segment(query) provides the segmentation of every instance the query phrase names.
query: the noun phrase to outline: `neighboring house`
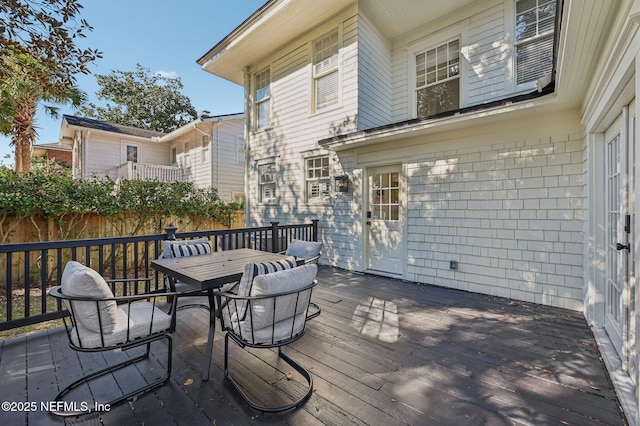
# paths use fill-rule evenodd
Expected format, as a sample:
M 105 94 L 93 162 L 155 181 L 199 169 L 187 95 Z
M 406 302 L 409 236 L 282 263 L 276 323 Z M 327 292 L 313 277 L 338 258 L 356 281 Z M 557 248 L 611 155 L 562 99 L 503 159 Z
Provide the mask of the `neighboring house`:
M 34 154 L 49 158 L 53 156 L 58 159 L 60 152 L 73 153 L 72 160 L 68 162 L 72 167 L 74 177 L 86 179 L 96 176 L 108 176 L 114 179 L 156 179 L 164 181 L 192 181 L 199 187 L 216 187 L 221 198 L 228 201 L 242 199 L 244 195 L 244 114 L 231 114 L 218 116 L 203 116 L 167 134 L 86 118 L 64 115 L 62 121 L 60 141 L 56 144 L 38 145 L 34 146 Z
M 248 159 L 246 214 L 247 226 L 320 219 L 324 255 L 320 262 L 342 268 L 583 311 L 598 340 L 630 421 L 638 422 L 638 361 L 640 292 L 634 287 L 640 261 L 640 227 L 635 200 L 640 190 L 640 149 L 635 150 L 640 37 L 640 0 L 474 0 L 422 1 L 271 0 L 197 60 L 206 71 L 245 87 Z

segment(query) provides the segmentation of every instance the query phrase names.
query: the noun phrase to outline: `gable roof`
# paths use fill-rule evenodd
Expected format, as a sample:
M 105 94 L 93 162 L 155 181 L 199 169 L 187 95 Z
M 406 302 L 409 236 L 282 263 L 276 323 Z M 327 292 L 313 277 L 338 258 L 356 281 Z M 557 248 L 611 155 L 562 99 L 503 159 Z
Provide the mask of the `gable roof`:
M 120 124 L 93 119 L 68 115 L 63 115 L 63 123 L 66 122 L 70 126 L 75 126 L 115 133 L 123 134 L 133 136 L 147 138 L 158 138 L 164 135 L 164 133 L 155 131 L 140 129 L 135 127 L 122 125 Z

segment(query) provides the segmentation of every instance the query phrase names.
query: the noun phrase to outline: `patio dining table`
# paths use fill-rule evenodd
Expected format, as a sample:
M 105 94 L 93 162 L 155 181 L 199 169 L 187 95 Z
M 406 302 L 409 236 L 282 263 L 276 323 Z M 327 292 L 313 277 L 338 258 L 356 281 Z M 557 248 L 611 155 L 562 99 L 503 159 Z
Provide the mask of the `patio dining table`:
M 226 284 L 239 281 L 244 271 L 244 267 L 247 262 L 265 262 L 281 260 L 286 255 L 245 248 L 225 251 L 215 252 L 208 254 L 188 257 L 155 259 L 151 264 L 154 269 L 165 274 L 170 279 L 183 282 L 193 287 L 194 291 L 206 289 L 209 302 L 210 312 L 208 336 L 202 380 L 207 381 L 209 376 L 215 329 L 215 323 L 216 317 L 214 292 Z

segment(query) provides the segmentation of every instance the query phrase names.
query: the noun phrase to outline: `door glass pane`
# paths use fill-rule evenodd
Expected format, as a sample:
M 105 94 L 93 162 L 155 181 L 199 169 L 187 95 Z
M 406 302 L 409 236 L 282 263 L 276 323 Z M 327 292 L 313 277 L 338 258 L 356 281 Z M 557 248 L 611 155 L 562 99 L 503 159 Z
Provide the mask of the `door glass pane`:
M 371 179 L 372 191 L 370 210 L 372 213 L 372 219 L 377 220 L 397 221 L 400 217 L 399 206 L 399 175 L 397 172 L 389 173 L 373 174 Z

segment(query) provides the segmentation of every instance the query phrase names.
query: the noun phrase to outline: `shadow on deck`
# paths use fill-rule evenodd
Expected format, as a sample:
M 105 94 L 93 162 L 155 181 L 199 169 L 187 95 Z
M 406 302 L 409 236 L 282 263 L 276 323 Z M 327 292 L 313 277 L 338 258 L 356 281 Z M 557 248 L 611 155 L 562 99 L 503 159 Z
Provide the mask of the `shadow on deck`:
M 346 272 L 321 266 L 313 298 L 323 309 L 321 316 L 309 322 L 305 336 L 284 351 L 312 372 L 315 390 L 309 401 L 297 410 L 281 414 L 262 414 L 247 407 L 223 378 L 223 336 L 217 328 L 210 381 L 200 381 L 208 323 L 208 312 L 198 308 L 179 310 L 177 330 L 174 335 L 174 363 L 171 381 L 156 391 L 145 394 L 133 402 L 121 404 L 104 413 L 66 420 L 68 424 L 126 424 L 231 425 L 253 424 L 330 425 L 551 425 L 625 425 L 619 404 L 601 360 L 591 331 L 580 313 L 489 296 Z M 63 330 L 58 328 L 4 341 L 0 347 L 0 400 L 11 403 L 7 412 L 4 405 L 0 417 L 2 425 L 63 424 L 43 410 L 60 388 L 80 376 L 80 370 L 95 370 L 106 361 L 103 355 L 77 353 L 71 350 Z M 233 345 L 231 353 L 235 376 L 253 377 L 250 370 L 260 368 L 261 377 L 245 383 L 258 397 L 268 398 L 291 387 L 285 371 L 265 370 L 264 362 L 274 358 L 272 352 L 263 350 L 250 354 Z M 96 396 L 116 392 L 142 377 L 152 378 L 160 369 L 155 355 L 143 367 L 110 377 L 90 391 Z M 88 389 L 73 397 L 78 404 L 94 404 Z M 151 351 L 160 356 L 167 346 L 157 343 Z M 128 354 L 107 354 L 109 361 Z

